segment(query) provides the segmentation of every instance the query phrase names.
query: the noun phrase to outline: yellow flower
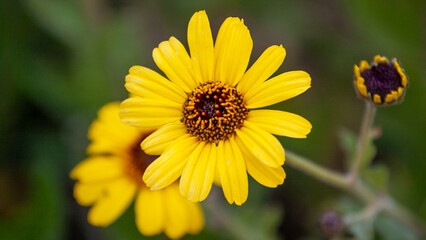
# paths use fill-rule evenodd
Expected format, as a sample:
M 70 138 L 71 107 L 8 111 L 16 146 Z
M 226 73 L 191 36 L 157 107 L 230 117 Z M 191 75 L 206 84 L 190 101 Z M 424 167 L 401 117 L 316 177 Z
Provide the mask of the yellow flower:
M 78 182 L 74 185 L 74 197 L 81 206 L 92 206 L 88 214 L 88 222 L 96 226 L 107 226 L 116 220 L 127 208 L 136 196 L 135 207 L 136 224 L 140 232 L 145 235 L 151 235 L 158 234 L 164 231 L 169 238 L 180 238 L 186 233 L 198 233 L 204 225 L 203 214 L 199 205 L 183 198 L 179 192 L 178 183 L 173 183 L 166 188 L 156 191 L 149 190 L 142 181 L 142 176 L 147 166 L 159 156 L 146 155 L 139 146 L 141 142 L 152 130 L 139 130 L 121 123 L 118 116 L 119 108 L 119 103 L 111 103 L 104 106 L 98 113 L 98 119 L 93 122 L 89 130 L 89 137 L 92 142 L 88 147 L 87 151 L 90 157 L 77 165 L 69 175 Z
M 214 180 L 221 185 L 225 196 L 229 203 L 240 205 L 246 201 L 248 194 L 248 185 L 247 172 L 260 183 L 268 187 L 275 187 L 284 181 L 285 173 L 282 167 L 285 157 L 283 148 L 280 143 L 272 134 L 304 139 L 311 129 L 311 125 L 306 119 L 291 113 L 273 110 L 253 110 L 283 101 L 305 92 L 310 86 L 310 75 L 303 71 L 293 71 L 282 74 L 267 80 L 281 65 L 286 53 L 282 46 L 272 46 L 265 50 L 256 62 L 246 72 L 253 44 L 249 31 L 241 19 L 234 17 L 227 18 L 220 28 L 214 47 L 208 18 L 204 10 L 194 14 L 188 25 L 188 43 L 190 51 L 190 56 L 182 44 L 174 37 L 161 43 L 153 51 L 153 58 L 158 67 L 164 72 L 168 79 L 149 69 L 139 66 L 132 67 L 126 77 L 125 87 L 131 94 L 130 98 L 122 102 L 120 113 L 121 121 L 134 127 L 154 127 L 159 129 L 145 139 L 141 145 L 142 149 L 149 154 L 163 154 L 148 167 L 143 177 L 144 182 L 153 190 L 162 189 L 180 178 L 180 193 L 192 201 L 203 201 L 207 196 Z
M 379 55 L 375 55 L 373 63 L 372 61 L 371 66 L 364 60 L 360 61 L 360 66 L 354 65 L 354 71 L 355 79 L 354 83 L 356 91 L 360 97 L 369 101 L 377 105 L 390 105 L 402 102 L 404 98 L 407 87 L 408 89 L 409 83 L 408 78 L 404 71 L 401 67 L 399 62 L 395 58 L 390 61 L 385 57 Z

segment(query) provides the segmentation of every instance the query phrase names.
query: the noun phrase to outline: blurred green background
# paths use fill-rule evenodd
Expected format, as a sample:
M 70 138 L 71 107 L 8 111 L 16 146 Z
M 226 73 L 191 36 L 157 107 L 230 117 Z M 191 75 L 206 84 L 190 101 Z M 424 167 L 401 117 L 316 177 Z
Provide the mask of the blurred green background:
M 376 140 L 377 154 L 373 160 L 373 166 L 386 166 L 390 175 L 382 189 L 386 189 L 399 201 L 426 220 L 426 146 L 426 48 L 426 1 L 367 0 L 347 1 L 330 0 L 270 1 L 217 0 L 162 1 L 114 0 L 2 0 L 0 5 L 0 239 L 145 239 L 137 231 L 132 207 L 115 223 L 105 229 L 90 226 L 86 220 L 87 209 L 77 205 L 72 196 L 73 181 L 68 178 L 69 170 L 85 157 L 85 149 L 88 143 L 86 135 L 89 124 L 96 116 L 97 111 L 105 102 L 125 100 L 124 78 L 130 66 L 141 65 L 157 70 L 151 56 L 152 49 L 171 36 L 175 36 L 186 45 L 186 32 L 188 21 L 195 11 L 206 9 L 215 36 L 221 23 L 229 16 L 242 17 L 250 30 L 254 43 L 251 63 L 271 44 L 283 44 L 287 51 L 286 60 L 277 73 L 293 70 L 304 70 L 312 75 L 312 88 L 302 95 L 273 107 L 300 114 L 311 121 L 313 129 L 308 138 L 303 140 L 280 138 L 285 148 L 306 156 L 318 163 L 339 171 L 346 170 L 345 154 L 339 141 L 343 128 L 357 133 L 365 104 L 354 95 L 352 66 L 364 58 L 370 62 L 375 54 L 398 58 L 409 76 L 411 84 L 403 104 L 378 110 L 375 125 L 382 129 L 382 137 Z M 360 208 L 360 204 L 348 196 L 285 165 L 287 176 L 285 183 L 276 189 L 268 189 L 251 180 L 248 200 L 242 207 L 228 206 L 220 191 L 208 198 L 219 198 L 216 205 L 204 203 L 207 225 L 199 236 L 186 236 L 185 239 L 323 239 L 316 225 L 318 217 L 325 209 L 336 209 L 345 214 Z M 381 216 L 374 224 L 364 223 L 348 232 L 347 237 L 369 238 L 361 234 L 368 232 L 376 239 L 417 239 L 413 233 L 394 220 Z M 166 239 L 162 235 L 148 239 Z

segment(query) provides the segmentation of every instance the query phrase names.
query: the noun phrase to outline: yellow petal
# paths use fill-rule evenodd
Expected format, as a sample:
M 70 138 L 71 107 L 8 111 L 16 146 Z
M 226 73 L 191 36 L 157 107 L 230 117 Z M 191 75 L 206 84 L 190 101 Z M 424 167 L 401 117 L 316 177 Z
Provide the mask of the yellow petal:
M 245 93 L 249 91 L 252 88 L 257 86 L 262 83 L 269 78 L 272 74 L 276 72 L 283 62 L 286 55 L 286 52 L 282 45 L 278 46 L 274 45 L 265 50 L 262 54 L 258 59 L 243 76 L 237 87 L 238 91 Z
M 390 93 L 386 95 L 385 100 L 386 103 L 390 103 L 394 101 L 395 100 L 392 94 L 390 94 Z
M 119 102 L 114 102 L 105 105 L 98 111 L 98 117 L 91 125 L 89 129 L 88 136 L 91 142 L 87 149 L 87 154 L 105 154 L 120 155 L 128 148 L 129 144 L 132 144 L 139 139 L 142 133 L 134 128 L 126 125 L 121 122 L 118 115 L 119 111 Z
M 364 72 L 365 70 L 370 68 L 370 67 L 367 61 L 363 60 L 360 62 L 360 73 Z
M 212 143 L 207 143 L 202 149 L 200 153 L 196 150 L 192 153 L 182 173 L 180 181 L 180 190 L 181 194 L 189 200 L 196 202 L 202 201 L 206 198 L 210 191 L 213 181 L 215 174 L 215 168 L 217 159 L 216 152 L 217 154 L 216 146 Z
M 227 140 L 220 142 L 218 148 L 217 162 L 217 166 L 219 173 L 221 181 L 222 188 L 227 201 L 231 204 L 235 202 L 238 205 L 242 205 L 246 201 L 248 194 L 248 182 L 245 163 L 241 152 L 237 145 L 232 137 Z
M 213 183 L 218 186 L 221 186 L 220 176 L 217 165 L 216 167 L 215 174 L 214 178 Z M 217 149 L 216 151 L 218 151 Z
M 310 87 L 311 81 L 309 74 L 303 71 L 290 71 L 277 76 L 267 81 L 252 89 L 246 94 L 244 98 L 246 102 L 248 108 L 258 108 L 271 105 L 288 99 L 296 96 L 306 91 Z
M 192 234 L 196 234 L 200 232 L 204 226 L 204 218 L 202 209 L 200 205 L 186 200 L 186 204 L 188 209 L 190 222 L 189 221 L 188 232 Z
M 136 224 L 139 231 L 144 235 L 150 236 L 158 234 L 162 232 L 164 228 L 165 220 L 165 211 L 164 204 L 162 196 L 162 191 L 152 191 L 146 188 L 142 188 L 137 197 L 135 204 L 135 210 Z
M 180 121 L 176 121 L 171 123 L 164 125 L 156 131 L 148 136 L 142 141 L 141 146 L 145 153 L 151 155 L 160 155 L 168 145 L 172 142 L 177 138 L 186 134 L 186 129 Z
M 220 28 L 215 45 L 215 69 L 214 80 L 233 85 L 237 84 L 243 75 L 247 68 L 252 50 L 253 44 L 249 31 L 241 19 L 234 17 L 229 17 L 224 22 Z
M 171 37 L 168 41 L 164 41 L 160 43 L 158 47 L 153 50 L 153 57 L 156 64 L 166 75 L 168 78 L 186 92 L 191 92 L 194 88 L 198 86 L 198 82 L 196 81 L 193 69 L 190 58 L 187 52 L 181 43 L 175 38 Z
M 241 146 L 244 144 L 251 154 L 265 164 L 271 167 L 278 167 L 284 164 L 284 149 L 280 143 L 274 136 L 267 132 L 261 129 L 254 124 L 249 122 L 250 121 L 245 121 L 244 126 L 236 131 L 236 140 L 239 146 Z
M 102 192 L 105 186 L 105 183 L 91 183 L 93 184 L 81 183 L 78 182 L 74 185 L 73 194 L 74 197 L 78 203 L 79 204 L 83 206 L 89 206 L 97 200 L 102 194 Z M 108 183 L 108 181 L 105 182 Z
M 360 73 L 360 68 L 355 64 L 353 67 L 354 72 L 355 76 L 355 78 L 357 78 L 361 76 Z
M 213 75 L 214 57 L 214 53 L 213 40 L 209 22 L 208 18 L 205 11 L 199 11 L 194 14 L 191 19 L 188 26 L 188 31 L 187 35 L 190 52 L 191 56 L 191 60 L 194 67 L 194 71 L 198 77 L 200 83 L 204 83 L 202 82 L 212 81 Z
M 267 187 L 274 188 L 283 183 L 286 176 L 284 170 L 281 166 L 275 168 L 268 166 L 263 163 L 258 159 L 247 149 L 246 145 L 243 144 L 239 146 L 243 154 L 246 165 L 247 170 L 250 175 L 258 182 L 263 185 Z
M 186 95 L 182 89 L 172 82 L 163 77 L 159 74 L 147 68 L 139 66 L 133 66 L 129 71 L 129 73 L 126 77 L 126 82 L 125 86 L 129 93 L 133 94 L 140 97 L 152 98 L 156 98 L 161 99 L 165 101 L 173 101 L 181 104 L 185 101 Z
M 152 128 L 159 127 L 163 125 L 180 119 L 182 114 L 182 106 L 179 104 L 170 101 L 168 102 L 153 99 L 149 99 L 137 98 L 133 97 L 127 99 L 121 103 L 119 115 L 122 122 L 126 124 L 134 127 L 145 128 Z
M 93 225 L 98 226 L 106 226 L 110 224 L 116 220 L 127 208 L 130 204 L 134 196 L 137 189 L 137 186 L 125 178 L 121 178 L 108 185 L 101 197 L 97 201 L 93 207 L 89 210 L 88 217 L 88 222 Z
M 188 230 L 191 223 L 192 219 L 190 219 L 190 213 L 187 205 L 188 201 L 181 196 L 178 188 L 175 183 L 161 191 L 163 191 L 163 198 L 165 203 L 166 215 L 165 232 L 168 237 L 172 239 L 176 239 L 182 237 Z
M 377 94 L 375 94 L 374 93 L 373 98 L 374 103 L 379 104 L 381 104 L 381 97 Z
M 306 138 L 306 135 L 311 131 L 312 127 L 309 121 L 302 117 L 298 115 L 291 113 L 282 111 L 274 110 L 254 110 L 249 112 L 248 117 L 246 121 L 253 123 L 258 127 L 270 133 L 277 135 L 290 137 L 297 138 Z
M 79 163 L 70 173 L 70 177 L 79 181 L 82 183 L 99 183 L 110 180 L 118 178 L 123 176 L 123 170 L 121 162 L 121 158 L 114 156 L 96 156 L 87 159 Z
M 374 57 L 374 61 L 378 64 L 383 63 L 388 63 L 388 59 L 385 57 L 379 56 L 381 55 L 377 55 Z
M 157 190 L 165 187 L 169 185 L 179 178 L 181 174 L 183 169 L 187 162 L 189 154 L 195 149 L 199 143 L 198 139 L 192 135 L 186 134 L 177 139 L 165 149 L 164 153 L 152 163 L 149 165 L 144 174 L 143 179 L 147 186 L 152 190 Z
M 357 88 L 359 92 L 363 97 L 367 97 L 367 89 L 364 83 L 364 78 L 360 77 L 358 77 L 356 83 Z

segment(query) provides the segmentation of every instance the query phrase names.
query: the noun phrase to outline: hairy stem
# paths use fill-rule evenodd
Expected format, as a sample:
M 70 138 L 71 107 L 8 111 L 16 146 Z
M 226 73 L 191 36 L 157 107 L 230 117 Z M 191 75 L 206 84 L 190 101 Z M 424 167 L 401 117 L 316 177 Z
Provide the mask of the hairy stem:
M 424 236 L 426 227 L 425 223 L 419 219 L 413 214 L 394 200 L 388 195 L 383 195 L 383 193 L 376 193 L 373 191 L 358 178 L 353 182 L 342 174 L 336 172 L 323 167 L 304 157 L 298 155 L 289 151 L 286 151 L 286 164 L 287 164 L 329 185 L 331 185 L 343 190 L 357 197 L 363 201 L 368 205 L 376 203 L 384 204 L 379 209 L 385 213 L 393 217 L 414 230 L 421 236 Z M 382 199 L 386 199 L 383 202 Z
M 354 184 L 357 180 L 365 150 L 371 138 L 370 133 L 371 128 L 374 120 L 376 109 L 375 104 L 368 102 L 366 102 L 366 105 L 362 123 L 359 135 L 357 147 L 354 158 L 353 163 L 351 170 L 348 175 L 349 183 Z

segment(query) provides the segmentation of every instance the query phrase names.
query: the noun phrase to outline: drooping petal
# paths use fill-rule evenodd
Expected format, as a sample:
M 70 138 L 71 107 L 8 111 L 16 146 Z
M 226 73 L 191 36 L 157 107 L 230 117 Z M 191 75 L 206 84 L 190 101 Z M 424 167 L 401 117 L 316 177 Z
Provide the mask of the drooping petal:
M 309 74 L 303 71 L 292 71 L 284 73 L 264 82 L 258 86 L 251 89 L 245 94 L 244 98 L 246 102 L 248 108 L 258 108 L 268 106 L 288 99 L 296 96 L 304 92 L 310 88 L 311 80 Z
M 152 191 L 146 188 L 142 188 L 138 195 L 136 199 L 135 206 L 135 210 L 136 224 L 139 231 L 144 235 L 150 236 L 161 233 L 163 231 L 166 219 L 165 218 L 165 211 L 163 199 L 162 194 L 164 193 L 161 191 Z
M 283 183 L 286 176 L 284 170 L 281 166 L 274 168 L 267 165 L 262 162 L 254 156 L 247 148 L 248 147 L 244 144 L 239 145 L 239 146 L 243 154 L 246 165 L 247 170 L 250 175 L 258 182 L 264 186 L 274 188 Z
M 236 140 L 239 146 L 245 145 L 247 150 L 254 156 L 262 162 L 267 165 L 274 168 L 279 167 L 284 164 L 285 157 L 283 148 L 279 141 L 271 134 L 259 128 L 253 124 L 246 120 L 242 128 L 236 130 Z
M 257 60 L 244 75 L 239 83 L 237 87 L 238 91 L 245 93 L 249 91 L 252 88 L 256 87 L 260 84 L 267 80 L 272 74 L 276 72 L 283 62 L 286 55 L 286 50 L 281 46 L 274 45 L 265 50 L 262 54 Z
M 217 166 L 220 177 L 221 185 L 225 196 L 228 202 L 231 204 L 235 202 L 238 205 L 242 205 L 246 201 L 248 194 L 248 182 L 245 163 L 241 152 L 234 140 L 231 137 L 230 139 L 220 142 L 218 148 L 217 162 Z
M 204 218 L 202 209 L 200 205 L 200 204 L 195 203 L 188 201 L 186 201 L 186 203 L 188 210 L 190 222 L 188 228 L 188 232 L 192 234 L 196 234 L 200 232 L 202 229 L 204 225 Z
M 180 119 L 182 114 L 182 105 L 172 102 L 166 102 L 158 100 L 133 97 L 127 99 L 121 103 L 119 115 L 123 123 L 136 127 L 143 128 L 152 128 L 159 127 L 163 125 Z
M 215 45 L 215 67 L 214 80 L 233 85 L 237 84 L 240 80 L 247 68 L 252 50 L 253 44 L 249 31 L 241 19 L 234 17 L 229 17 L 224 22 L 220 28 Z
M 97 201 L 94 205 L 89 211 L 88 216 L 88 222 L 95 226 L 107 226 L 113 222 L 125 211 L 132 201 L 138 187 L 126 178 L 121 178 L 109 184 L 102 195 Z
M 165 232 L 168 237 L 172 239 L 176 239 L 182 237 L 185 233 L 198 228 L 203 225 L 203 219 L 191 218 L 193 217 L 197 217 L 197 215 L 193 215 L 191 211 L 194 207 L 189 206 L 197 204 L 190 202 L 182 197 L 179 192 L 177 184 L 173 184 L 169 187 L 164 189 L 163 200 L 164 198 L 166 213 L 166 217 Z
M 118 155 L 122 153 L 126 148 L 140 137 L 141 132 L 134 129 L 134 128 L 121 123 L 118 115 L 120 103 L 116 102 L 109 103 L 102 107 L 98 112 L 98 117 L 91 125 L 89 129 L 88 138 L 92 141 L 87 149 L 87 154 L 107 154 Z
M 208 81 L 212 81 L 213 76 L 214 58 L 214 53 L 213 40 L 209 22 L 208 18 L 205 11 L 199 11 L 194 14 L 191 19 L 188 26 L 188 31 L 187 35 L 190 52 L 191 56 L 191 60 L 194 67 L 194 71 L 198 77 L 200 84 Z
M 182 44 L 175 38 L 171 37 L 168 41 L 164 41 L 160 43 L 158 47 L 153 50 L 153 57 L 156 64 L 166 75 L 168 78 L 186 92 L 190 92 L 198 85 L 198 81 L 196 80 L 192 65 L 191 60 L 187 52 Z
M 307 134 L 311 131 L 312 127 L 309 121 L 299 115 L 287 112 L 275 110 L 254 110 L 249 112 L 248 117 L 246 121 L 253 123 L 260 128 L 273 134 L 277 135 L 290 137 L 297 138 L 306 138 Z
M 154 71 L 150 69 L 144 67 L 138 66 L 133 66 L 129 71 L 129 73 L 126 77 L 126 81 L 125 86 L 129 93 L 133 94 L 140 97 L 149 98 L 160 99 L 164 101 L 171 101 L 183 104 L 186 97 L 185 92 L 175 84 Z
M 185 126 L 179 121 L 174 122 L 170 123 L 164 125 L 156 131 L 148 136 L 142 141 L 141 146 L 145 153 L 151 155 L 159 155 L 164 152 L 164 149 L 172 142 L 177 138 L 185 134 L 186 130 Z
M 183 169 L 187 162 L 189 154 L 194 151 L 197 147 L 199 143 L 198 139 L 192 135 L 186 134 L 175 140 L 172 144 L 167 147 L 162 155 L 149 165 L 144 174 L 143 179 L 147 186 L 152 190 L 157 190 L 165 187 L 169 185 L 179 178 L 181 174 Z
M 114 156 L 94 156 L 96 157 L 91 157 L 81 162 L 71 171 L 70 176 L 72 179 L 76 179 L 82 183 L 102 183 L 102 182 L 118 178 L 123 176 L 123 171 L 121 162 L 121 158 Z
M 216 146 L 212 143 L 207 143 L 201 151 L 201 153 L 196 155 L 192 154 L 190 156 L 186 166 L 183 171 L 180 181 L 180 190 L 181 194 L 189 200 L 196 202 L 202 201 L 206 198 L 210 191 L 213 181 L 215 174 L 215 169 L 217 158 L 216 154 L 217 154 Z

